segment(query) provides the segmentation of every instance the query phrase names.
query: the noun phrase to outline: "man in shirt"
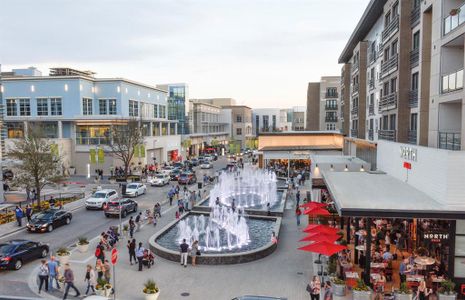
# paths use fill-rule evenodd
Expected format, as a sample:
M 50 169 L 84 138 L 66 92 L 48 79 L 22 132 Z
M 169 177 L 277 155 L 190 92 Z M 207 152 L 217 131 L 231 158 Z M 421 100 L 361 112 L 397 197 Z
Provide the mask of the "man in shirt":
M 180 245 L 181 255 L 181 265 L 184 265 L 184 267 L 187 267 L 187 263 L 188 253 L 189 246 L 186 242 L 186 239 L 183 239 L 183 243 Z
M 138 248 L 136 250 L 136 255 L 138 262 L 139 267 L 139 271 L 142 271 L 143 267 L 143 260 L 145 248 L 143 247 L 142 246 L 142 242 L 139 242 Z
M 58 280 L 58 264 L 56 261 L 55 256 L 51 256 L 51 257 L 47 264 L 48 269 L 49 273 L 49 285 L 48 285 L 50 290 L 53 290 L 53 281 L 57 282 L 56 283 L 57 289 L 60 289 L 60 286 Z
M 80 293 L 78 289 L 74 286 L 74 276 L 73 272 L 70 267 L 69 263 L 68 263 L 66 264 L 65 265 L 65 270 L 64 274 L 65 282 L 66 286 L 64 294 L 63 299 L 64 300 L 66 299 L 70 288 L 74 289 L 76 293 L 76 296 L 74 297 L 80 297 Z
M 391 261 L 393 259 L 393 255 L 389 252 L 389 248 L 387 246 L 386 249 L 384 253 L 383 254 L 383 260 L 386 261 Z

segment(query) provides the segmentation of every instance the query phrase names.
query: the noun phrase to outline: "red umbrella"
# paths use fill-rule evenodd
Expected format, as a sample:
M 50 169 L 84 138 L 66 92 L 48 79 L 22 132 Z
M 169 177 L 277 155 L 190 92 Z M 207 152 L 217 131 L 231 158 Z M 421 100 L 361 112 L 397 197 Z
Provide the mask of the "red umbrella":
M 298 248 L 298 250 L 301 250 L 321 254 L 326 256 L 330 256 L 343 250 L 347 248 L 346 246 L 340 245 L 325 241 L 324 241 L 314 243 Z
M 299 206 L 303 208 L 308 208 L 310 209 L 320 207 L 318 208 L 322 208 L 327 206 L 329 205 L 325 203 L 315 202 L 309 202 L 305 203 Z
M 322 242 L 320 241 L 334 242 L 339 239 L 341 238 L 341 236 L 336 234 L 327 234 L 320 232 L 316 233 L 314 233 L 307 236 L 299 240 L 300 242 L 305 241 Z
M 313 233 L 316 232 L 320 232 L 328 234 L 335 234 L 339 232 L 340 231 L 336 228 L 330 227 L 326 225 L 318 224 L 309 224 L 305 229 L 304 227 L 303 232 Z
M 317 207 L 316 208 L 312 208 L 305 211 L 304 210 L 304 214 L 308 215 L 317 216 L 328 216 L 330 215 L 329 211 L 323 208 Z

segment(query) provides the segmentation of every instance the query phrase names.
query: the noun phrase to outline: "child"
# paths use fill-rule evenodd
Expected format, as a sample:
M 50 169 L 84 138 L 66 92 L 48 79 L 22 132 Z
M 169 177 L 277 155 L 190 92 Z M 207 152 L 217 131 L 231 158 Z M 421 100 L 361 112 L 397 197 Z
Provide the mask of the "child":
M 180 215 L 178 209 L 175 214 L 176 219 L 179 219 Z

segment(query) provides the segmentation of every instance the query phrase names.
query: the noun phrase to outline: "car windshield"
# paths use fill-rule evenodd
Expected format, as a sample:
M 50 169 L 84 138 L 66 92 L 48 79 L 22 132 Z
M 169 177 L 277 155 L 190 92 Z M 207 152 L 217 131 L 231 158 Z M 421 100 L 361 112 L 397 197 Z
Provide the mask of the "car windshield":
M 43 212 L 39 213 L 37 215 L 33 216 L 33 219 L 43 220 L 47 220 L 53 217 L 53 213 L 51 212 Z
M 187 177 L 190 175 L 186 173 L 183 173 L 179 175 L 182 177 Z
M 166 177 L 162 175 L 157 175 L 156 178 L 160 179 L 164 179 Z
M 106 193 L 97 192 L 93 194 L 92 197 L 93 198 L 104 198 L 106 197 Z
M 137 189 L 138 187 L 138 185 L 136 184 L 129 184 L 128 186 L 127 184 L 127 189 Z
M 0 244 L 0 255 L 3 255 L 11 253 L 11 252 L 14 248 L 16 246 L 9 244 Z

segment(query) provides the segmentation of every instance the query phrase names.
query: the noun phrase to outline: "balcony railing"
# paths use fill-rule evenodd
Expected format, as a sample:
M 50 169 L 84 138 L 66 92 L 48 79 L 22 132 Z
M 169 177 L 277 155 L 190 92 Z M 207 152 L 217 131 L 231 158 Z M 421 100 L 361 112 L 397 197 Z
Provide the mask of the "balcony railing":
M 326 92 L 325 94 L 325 98 L 338 98 L 338 92 L 332 92 L 330 93 Z
M 110 143 L 110 138 L 108 137 L 89 137 L 79 136 L 77 133 L 76 138 L 76 144 L 79 145 L 109 145 Z
M 465 4 L 460 7 L 456 9 L 455 10 L 455 14 L 451 14 L 444 19 L 444 35 L 448 34 L 450 32 L 456 28 L 464 22 L 465 22 Z
M 461 136 L 460 132 L 439 132 L 439 137 L 438 135 L 439 141 L 439 148 L 441 149 L 454 150 L 461 150 Z
M 387 75 L 393 70 L 397 70 L 398 64 L 398 54 L 396 54 L 394 55 L 386 61 L 382 61 L 384 62 L 381 64 L 381 78 Z
M 399 27 L 399 17 L 397 14 L 385 28 L 382 33 L 382 39 L 383 43 L 387 41 L 393 33 L 397 31 Z
M 410 52 L 410 67 L 413 68 L 419 65 L 419 50 L 418 48 L 411 51 Z
M 338 108 L 337 104 L 335 105 L 325 105 L 325 110 L 337 110 Z
M 460 70 L 446 75 L 442 75 L 442 93 L 446 93 L 458 90 L 463 88 L 463 69 Z
M 381 139 L 385 140 L 394 141 L 396 140 L 396 130 L 379 130 L 378 133 L 378 138 Z
M 368 139 L 373 141 L 374 139 L 374 131 L 373 129 L 369 129 L 368 132 Z
M 354 138 L 358 137 L 358 129 L 351 129 L 350 133 L 351 131 L 351 137 L 356 137 Z
M 379 112 L 391 109 L 395 109 L 397 106 L 397 93 L 390 93 L 392 94 L 382 96 L 379 103 Z
M 351 66 L 351 73 L 355 73 L 354 72 L 358 71 L 359 67 L 359 63 L 353 63 Z
M 359 91 L 359 84 L 353 84 L 352 92 L 355 93 Z
M 408 133 L 408 143 L 413 144 L 417 144 L 417 130 L 409 130 Z
M 368 58 L 368 63 L 370 64 L 374 62 L 378 58 L 378 54 L 377 52 L 372 50 L 373 49 L 369 49 Z
M 409 106 L 410 108 L 414 108 L 418 107 L 418 90 L 412 90 L 410 91 L 409 92 Z
M 353 106 L 351 110 L 351 115 L 354 117 L 358 116 L 359 108 L 358 106 Z
M 412 28 L 418 24 L 420 20 L 420 5 L 417 5 L 419 6 L 413 8 L 411 12 L 410 20 L 411 22 L 411 26 Z
M 330 117 L 325 117 L 325 122 L 336 122 L 338 121 L 338 117 L 336 116 L 332 116 Z
M 370 116 L 375 114 L 374 104 L 369 104 L 369 114 Z

